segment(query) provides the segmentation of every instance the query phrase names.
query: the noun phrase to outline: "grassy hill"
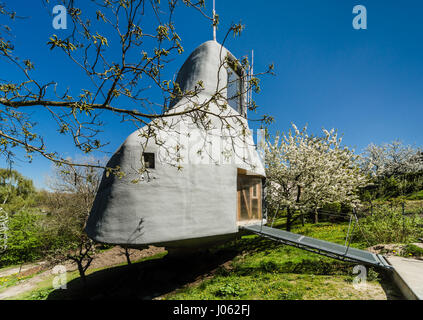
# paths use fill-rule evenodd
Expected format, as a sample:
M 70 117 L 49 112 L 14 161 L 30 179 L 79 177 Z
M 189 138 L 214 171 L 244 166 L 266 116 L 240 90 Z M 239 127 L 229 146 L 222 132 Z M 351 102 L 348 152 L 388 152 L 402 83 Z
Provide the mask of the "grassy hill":
M 368 269 L 367 286 L 357 288 L 353 284 L 354 276 L 353 271 L 354 264 L 342 262 L 302 250 L 284 245 L 253 235 L 246 235 L 235 241 L 212 249 L 207 252 L 190 257 L 178 259 L 161 254 L 146 258 L 129 266 L 123 265 L 92 270 L 88 275 L 88 287 L 84 290 L 76 272 L 67 274 L 69 281 L 66 290 L 53 290 L 51 279 L 47 279 L 34 290 L 14 298 L 35 300 L 42 299 L 80 299 L 86 297 L 90 299 L 117 298 L 162 299 L 281 299 L 376 299 L 399 298 L 398 293 L 389 284 L 384 275 L 376 270 Z M 344 243 L 348 225 L 343 223 L 339 224 L 320 223 L 316 225 L 295 226 L 294 232 L 342 244 Z M 351 245 L 363 249 L 366 244 L 356 242 Z M 278 221 L 275 227 L 282 227 L 282 221 Z

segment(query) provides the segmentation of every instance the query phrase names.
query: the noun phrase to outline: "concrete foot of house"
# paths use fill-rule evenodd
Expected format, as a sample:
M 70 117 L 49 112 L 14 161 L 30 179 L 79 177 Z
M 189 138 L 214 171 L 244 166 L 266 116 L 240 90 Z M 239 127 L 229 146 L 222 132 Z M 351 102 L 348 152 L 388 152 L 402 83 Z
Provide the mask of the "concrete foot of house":
M 393 275 L 393 280 L 398 287 L 401 291 L 405 298 L 409 300 L 423 300 L 423 261 L 415 259 L 395 256 L 392 256 L 387 258 L 390 264 L 394 267 Z

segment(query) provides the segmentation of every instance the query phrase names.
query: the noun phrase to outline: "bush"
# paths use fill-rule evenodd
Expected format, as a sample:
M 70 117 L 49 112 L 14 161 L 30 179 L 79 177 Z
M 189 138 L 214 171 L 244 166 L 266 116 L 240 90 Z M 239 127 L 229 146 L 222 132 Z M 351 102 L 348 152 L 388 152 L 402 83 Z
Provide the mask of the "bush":
M 13 215 L 9 216 L 7 235 L 7 246 L 6 250 L 0 257 L 0 267 L 31 262 L 41 259 L 52 258 L 53 255 L 60 259 L 59 253 L 63 252 L 62 257 L 68 251 L 76 247 L 76 231 L 70 230 L 73 228 L 79 232 L 82 232 L 82 228 L 73 220 L 71 214 L 67 215 L 67 220 L 64 216 L 48 215 L 41 214 L 36 208 L 31 210 L 22 211 Z
M 232 297 L 239 296 L 242 290 L 238 284 L 229 283 L 222 286 L 215 292 L 215 296 L 221 297 L 225 297 L 232 296 Z
M 371 215 L 364 218 L 359 221 L 362 232 L 355 232 L 354 239 L 363 242 L 367 242 L 371 245 L 393 243 L 406 243 L 413 242 L 423 235 L 423 230 L 421 226 L 423 223 L 423 219 L 417 215 L 407 216 L 403 216 L 401 212 L 387 209 L 386 211 L 379 211 Z
M 53 185 L 55 192 L 40 191 L 36 193 L 31 180 L 25 179 L 17 171 L 0 169 L 0 197 L 1 209 L 8 213 L 7 249 L 0 255 L 0 266 L 30 262 L 40 259 L 45 259 L 58 261 L 67 258 L 68 254 L 79 247 L 87 238 L 83 230 L 87 216 L 92 204 L 100 179 L 100 173 L 95 171 L 91 168 L 73 169 L 71 175 L 66 175 L 58 168 L 57 179 Z
M 407 199 L 412 200 L 423 200 L 423 190 L 416 192 L 407 197 Z
M 409 245 L 405 246 L 403 253 L 404 256 L 412 256 L 419 257 L 423 256 L 423 248 L 420 247 L 413 244 L 407 244 Z
M 7 248 L 4 254 L 0 258 L 0 265 L 5 265 L 16 264 L 29 261 L 33 261 L 42 256 L 42 248 L 44 239 L 40 223 L 41 217 L 33 213 L 25 211 L 23 211 L 9 217 L 7 236 Z

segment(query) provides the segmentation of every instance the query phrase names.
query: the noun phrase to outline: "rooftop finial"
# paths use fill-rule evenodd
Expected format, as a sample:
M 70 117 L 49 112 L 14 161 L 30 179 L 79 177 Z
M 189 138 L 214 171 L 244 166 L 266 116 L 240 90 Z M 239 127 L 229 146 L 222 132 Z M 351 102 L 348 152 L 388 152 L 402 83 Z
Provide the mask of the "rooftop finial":
M 215 0 L 213 0 L 213 40 L 216 41 L 216 19 L 215 4 Z

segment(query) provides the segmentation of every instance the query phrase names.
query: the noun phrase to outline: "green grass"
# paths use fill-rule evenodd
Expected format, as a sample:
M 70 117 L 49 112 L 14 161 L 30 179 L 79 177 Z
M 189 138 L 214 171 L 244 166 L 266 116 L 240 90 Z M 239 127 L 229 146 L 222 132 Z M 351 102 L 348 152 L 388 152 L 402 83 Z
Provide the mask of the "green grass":
M 423 190 L 421 190 L 419 191 L 414 193 L 408 196 L 407 195 L 407 199 L 412 200 L 423 200 Z
M 21 277 L 16 274 L 12 274 L 14 275 L 4 276 L 6 277 L 0 277 L 0 292 L 4 290 L 4 289 L 15 285 L 20 281 L 28 278 L 30 277 Z
M 41 272 L 37 272 L 30 275 L 24 276 L 22 276 L 18 274 L 12 274 L 7 276 L 1 277 L 0 278 L 0 292 L 4 291 L 6 288 L 17 285 L 18 284 L 22 281 L 28 280 L 29 279 L 40 273 Z
M 173 300 L 219 300 L 235 300 L 239 299 L 260 300 L 279 300 L 322 299 L 371 299 L 371 296 L 364 296 L 361 292 L 354 290 L 349 276 L 320 275 L 289 273 L 284 274 L 268 272 L 264 274 L 257 274 L 253 276 L 217 276 L 210 280 L 203 282 L 197 286 L 185 288 L 167 296 L 166 299 Z
M 354 277 L 352 273 L 353 265 L 335 260 L 302 250 L 257 237 L 252 235 L 242 237 L 235 246 L 242 254 L 236 257 L 232 262 L 229 268 L 220 267 L 213 277 L 195 285 L 182 288 L 166 296 L 165 299 L 260 299 L 273 300 L 312 299 L 371 299 L 372 297 L 354 289 L 352 282 Z M 337 224 L 321 223 L 316 225 L 307 225 L 303 227 L 296 227 L 291 231 L 337 243 L 344 244 L 348 224 Z M 372 270 L 368 274 L 368 280 L 372 286 L 378 287 L 378 274 Z M 354 247 L 363 248 L 365 244 L 353 243 Z
M 161 297 L 163 299 L 181 299 L 185 300 L 200 299 L 220 299 L 224 300 L 241 299 L 288 300 L 299 299 L 372 299 L 376 293 L 380 297 L 383 292 L 380 286 L 380 275 L 372 270 L 368 270 L 368 283 L 373 290 L 363 292 L 354 288 L 352 282 L 355 276 L 352 272 L 354 265 L 332 259 L 252 235 L 247 235 L 238 240 L 213 249 L 214 254 L 218 255 L 228 251 L 235 251 L 235 258 L 221 266 L 205 279 L 184 286 Z M 330 223 L 320 223 L 295 226 L 292 231 L 298 233 L 337 243 L 344 244 L 349 223 L 336 224 Z M 40 300 L 48 298 L 53 291 L 51 277 L 38 284 L 36 289 L 16 297 L 13 299 Z M 68 283 L 74 281 L 80 275 L 75 271 L 67 274 Z M 100 286 L 104 281 L 100 278 L 91 278 L 91 286 Z M 140 262 L 150 260 L 164 258 L 165 252 L 141 260 Z M 87 273 L 94 277 L 98 271 L 108 269 L 106 268 L 91 270 Z M 353 247 L 364 248 L 366 244 L 360 243 L 352 243 Z M 283 220 L 278 220 L 273 227 L 283 227 Z

